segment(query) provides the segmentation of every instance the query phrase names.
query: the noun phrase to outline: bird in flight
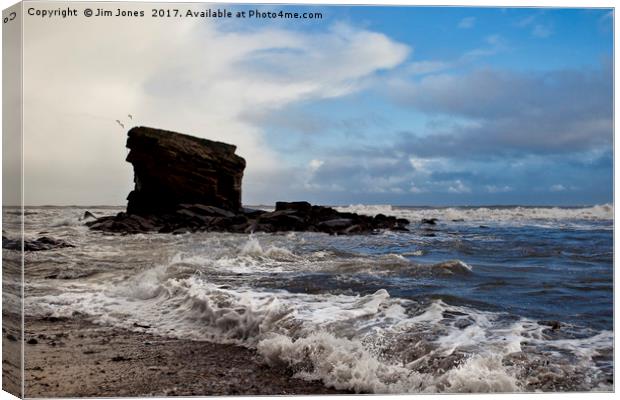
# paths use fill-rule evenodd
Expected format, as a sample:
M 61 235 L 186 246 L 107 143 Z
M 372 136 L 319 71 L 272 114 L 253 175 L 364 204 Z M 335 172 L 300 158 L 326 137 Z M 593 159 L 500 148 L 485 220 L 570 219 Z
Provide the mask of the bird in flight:
M 133 118 L 131 114 L 128 114 L 128 116 L 130 119 L 134 119 Z
M 125 127 L 123 123 L 122 123 L 118 120 L 116 120 L 116 124 L 117 122 L 124 130 L 124 126 Z

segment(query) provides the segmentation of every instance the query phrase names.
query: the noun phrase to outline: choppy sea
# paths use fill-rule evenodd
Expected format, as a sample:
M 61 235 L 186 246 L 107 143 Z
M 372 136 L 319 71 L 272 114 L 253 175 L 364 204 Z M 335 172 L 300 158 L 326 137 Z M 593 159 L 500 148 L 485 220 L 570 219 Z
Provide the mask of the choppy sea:
M 583 208 L 533 207 L 476 207 L 428 208 L 355 205 L 338 209 L 368 214 L 382 213 L 410 219 L 410 233 L 396 232 L 359 236 L 331 236 L 319 233 L 251 234 L 214 233 L 113 235 L 89 230 L 81 219 L 86 209 L 98 216 L 117 214 L 122 208 L 47 207 L 26 209 L 25 237 L 36 238 L 44 235 L 66 240 L 76 247 L 25 254 L 25 313 L 32 316 L 82 316 L 100 323 L 167 336 L 238 344 L 256 349 L 268 363 L 288 365 L 300 378 L 321 380 L 326 386 L 366 393 L 565 391 L 613 390 L 613 206 L 609 204 Z M 20 227 L 5 217 L 4 235 L 15 237 Z M 419 224 L 423 218 L 439 218 L 436 225 Z

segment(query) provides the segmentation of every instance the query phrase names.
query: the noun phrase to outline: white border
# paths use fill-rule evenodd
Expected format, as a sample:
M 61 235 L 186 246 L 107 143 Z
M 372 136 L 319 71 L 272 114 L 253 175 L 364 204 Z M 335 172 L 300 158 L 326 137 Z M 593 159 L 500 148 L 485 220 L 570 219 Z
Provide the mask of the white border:
M 320 4 L 331 5 L 335 4 L 346 5 L 377 5 L 382 6 L 391 5 L 414 6 L 458 6 L 481 7 L 532 7 L 587 8 L 602 7 L 606 8 L 615 7 L 616 2 L 607 0 L 565 0 L 561 1 L 553 0 L 528 0 L 516 1 L 496 0 L 492 1 L 486 0 L 425 0 L 421 1 L 403 0 L 374 1 L 370 0 L 271 0 L 267 1 L 251 0 L 227 0 L 219 3 L 262 4 L 266 3 L 275 4 Z M 466 395 L 468 399 L 490 399 L 499 395 L 501 399 L 520 400 L 534 398 L 553 400 L 577 400 L 585 398 L 604 399 L 615 397 L 612 393 L 542 393 L 538 394 L 482 394 Z M 439 396 L 463 396 L 459 394 L 434 394 L 432 395 L 403 395 L 393 396 L 373 395 L 369 398 L 382 400 L 393 399 L 413 399 L 418 400 L 435 399 Z M 298 399 L 337 400 L 357 398 L 363 398 L 355 395 L 345 396 L 277 396 L 282 399 Z M 617 198 L 618 190 L 615 158 L 618 148 L 618 143 L 614 140 L 614 199 Z M 615 284 L 614 286 L 614 333 L 618 332 L 618 310 L 615 299 Z M 615 54 L 615 45 L 618 41 L 618 31 L 614 28 L 614 78 L 618 70 Z M 0 4 L 3 10 L 18 2 L 13 0 L 0 0 Z M 0 391 L 0 400 L 16 398 L 6 392 Z M 174 0 L 167 0 L 171 3 L 216 3 L 214 2 L 198 2 Z M 257 397 L 208 397 L 212 398 L 233 398 L 237 400 L 255 399 Z M 615 138 L 616 125 L 617 105 L 614 100 L 614 138 Z M 614 377 L 614 385 L 618 385 L 618 368 L 615 364 Z M 614 228 L 614 250 L 618 248 L 618 235 Z M 618 267 L 614 252 L 614 284 Z M 614 221 L 618 219 L 618 212 L 614 201 Z M 617 360 L 617 349 L 614 335 L 614 360 Z M 149 3 L 154 1 L 139 0 L 133 2 L 142 2 Z M 614 99 L 617 85 L 614 79 Z M 68 0 L 68 2 L 81 2 L 74 0 Z M 1 162 L 0 164 L 0 183 L 1 181 Z M 198 397 L 190 397 L 187 399 L 195 399 Z M 180 400 L 184 397 L 174 397 Z M 0 198 L 2 188 L 0 184 Z M 117 399 L 131 399 L 119 397 Z M 163 398 L 148 398 L 152 399 L 165 399 Z

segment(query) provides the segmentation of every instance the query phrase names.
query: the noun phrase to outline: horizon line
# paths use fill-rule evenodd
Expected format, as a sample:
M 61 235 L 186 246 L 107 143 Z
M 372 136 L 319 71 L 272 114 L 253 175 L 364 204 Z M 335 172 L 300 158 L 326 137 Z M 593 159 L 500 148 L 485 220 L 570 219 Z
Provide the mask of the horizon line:
M 359 203 L 337 204 L 310 204 L 331 207 L 369 206 L 411 207 L 430 208 L 468 207 L 478 207 L 482 208 L 487 207 L 552 207 L 568 208 L 591 207 L 609 205 L 614 206 L 613 201 L 600 203 L 578 204 L 567 205 L 555 204 L 400 204 L 378 203 Z M 2 208 L 17 208 L 21 207 L 28 208 L 68 208 L 72 207 L 79 208 L 115 208 L 126 207 L 126 204 L 121 205 L 99 204 L 54 204 L 32 205 L 4 205 L 3 203 Z M 274 204 L 242 204 L 243 207 L 275 207 L 275 201 Z

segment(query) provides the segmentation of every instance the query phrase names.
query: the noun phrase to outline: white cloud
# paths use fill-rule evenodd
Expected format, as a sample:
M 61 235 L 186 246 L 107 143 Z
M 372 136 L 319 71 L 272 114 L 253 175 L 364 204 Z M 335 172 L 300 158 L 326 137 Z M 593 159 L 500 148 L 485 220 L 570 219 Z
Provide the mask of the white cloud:
M 312 172 L 313 172 L 319 169 L 324 163 L 324 161 L 316 159 L 314 159 L 309 162 L 309 167 Z
M 514 190 L 512 186 L 506 185 L 488 185 L 485 187 L 488 193 L 504 193 L 509 192 Z
M 532 24 L 539 16 L 539 14 L 533 14 L 531 15 L 530 15 L 521 19 L 522 20 L 517 21 L 516 26 L 521 27 L 526 27 Z
M 448 188 L 448 192 L 461 194 L 464 193 L 470 193 L 471 189 L 467 186 L 460 180 L 455 180 Z
M 477 58 L 489 56 L 494 55 L 507 49 L 508 47 L 505 40 L 502 36 L 497 34 L 486 36 L 484 40 L 488 46 L 484 47 L 476 48 L 466 52 L 461 58 L 459 62 L 470 61 Z
M 446 62 L 440 61 L 419 61 L 413 62 L 408 66 L 408 72 L 414 75 L 421 75 L 425 74 L 434 73 L 450 68 L 450 64 Z
M 546 38 L 550 36 L 553 32 L 550 26 L 545 25 L 541 24 L 536 24 L 532 30 L 532 35 L 539 38 Z
M 540 38 L 545 38 L 550 36 L 553 32 L 553 31 L 550 25 L 543 22 L 539 22 L 543 13 L 539 12 L 540 13 L 533 14 L 518 21 L 515 25 L 521 28 L 528 28 L 532 26 L 531 32 L 532 36 Z
M 412 156 L 408 159 L 411 166 L 413 167 L 415 171 L 421 174 L 428 174 L 432 172 L 432 171 L 436 171 L 440 169 L 444 164 L 443 160 L 436 158 L 423 158 Z
M 462 29 L 467 29 L 472 28 L 475 24 L 476 18 L 474 17 L 466 17 L 462 19 L 461 19 L 457 26 Z
M 552 192 L 557 192 L 566 191 L 567 189 L 564 185 L 560 184 L 554 184 L 548 189 Z
M 410 186 L 409 192 L 414 193 L 422 193 L 426 192 L 426 190 L 421 188 L 412 183 L 411 188 Z

